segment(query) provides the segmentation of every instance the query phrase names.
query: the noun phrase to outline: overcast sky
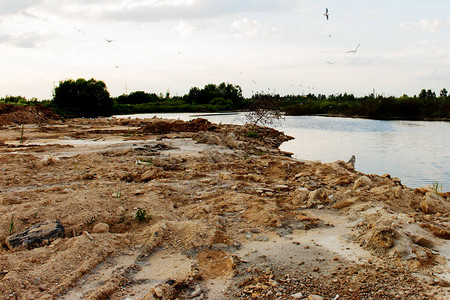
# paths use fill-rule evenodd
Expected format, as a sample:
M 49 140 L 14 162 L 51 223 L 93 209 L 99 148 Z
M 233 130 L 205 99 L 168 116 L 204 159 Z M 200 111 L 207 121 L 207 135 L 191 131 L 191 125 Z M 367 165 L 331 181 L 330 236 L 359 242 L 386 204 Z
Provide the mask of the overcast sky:
M 116 96 L 138 90 L 184 96 L 194 86 L 202 88 L 205 84 L 226 82 L 241 86 L 245 96 L 251 96 L 255 91 L 282 94 L 318 94 L 353 93 L 358 96 L 367 95 L 373 91 L 386 95 L 418 94 L 422 88 L 433 89 L 437 93 L 444 87 L 450 90 L 450 0 L 382 0 L 372 1 L 350 0 L 319 1 L 313 0 L 92 0 L 0 0 L 0 97 L 7 95 L 20 95 L 29 98 L 50 99 L 55 85 L 64 79 L 93 78 L 105 82 L 111 95 Z M 329 21 L 324 15 L 326 7 L 329 11 Z M 361 44 L 355 53 L 345 53 L 354 49 Z

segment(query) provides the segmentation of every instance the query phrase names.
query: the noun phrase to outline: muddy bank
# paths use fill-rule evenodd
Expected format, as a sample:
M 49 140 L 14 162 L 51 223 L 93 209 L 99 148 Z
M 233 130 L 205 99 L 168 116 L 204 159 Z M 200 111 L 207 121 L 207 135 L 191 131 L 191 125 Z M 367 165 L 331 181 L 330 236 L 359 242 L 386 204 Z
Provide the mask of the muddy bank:
M 449 196 L 426 188 L 411 189 L 401 184 L 401 180 L 387 175 L 363 174 L 354 170 L 352 164 L 341 161 L 325 164 L 294 159 L 279 151 L 279 145 L 290 138 L 273 129 L 257 128 L 257 137 L 244 126 L 213 124 L 201 119 L 187 121 L 154 119 L 147 120 L 109 119 L 56 121 L 23 125 L 4 125 L 0 132 L 1 185 L 0 198 L 0 239 L 3 243 L 0 264 L 0 295 L 5 299 L 266 299 L 444 299 L 449 295 L 449 243 L 450 231 Z M 56 237 L 32 247 L 12 247 L 7 241 L 8 237 L 47 220 L 59 220 L 64 227 L 64 238 Z

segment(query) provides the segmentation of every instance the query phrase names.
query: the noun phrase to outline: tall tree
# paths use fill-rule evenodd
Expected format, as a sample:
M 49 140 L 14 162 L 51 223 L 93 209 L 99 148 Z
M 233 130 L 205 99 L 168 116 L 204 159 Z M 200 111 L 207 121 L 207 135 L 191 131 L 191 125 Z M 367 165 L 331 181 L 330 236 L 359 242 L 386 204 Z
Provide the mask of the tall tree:
M 112 100 L 104 82 L 93 79 L 87 80 L 80 78 L 76 80 L 71 79 L 63 81 L 60 81 L 59 85 L 54 89 L 53 96 L 53 102 L 62 113 L 68 115 L 75 117 L 90 117 L 107 116 L 111 115 L 112 107 Z

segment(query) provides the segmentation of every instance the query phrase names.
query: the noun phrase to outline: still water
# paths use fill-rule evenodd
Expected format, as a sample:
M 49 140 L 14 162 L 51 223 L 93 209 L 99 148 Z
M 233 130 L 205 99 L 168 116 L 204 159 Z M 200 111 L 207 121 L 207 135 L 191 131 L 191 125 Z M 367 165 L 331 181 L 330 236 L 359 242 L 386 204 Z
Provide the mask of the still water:
M 287 116 L 276 129 L 296 138 L 281 145 L 281 150 L 293 152 L 295 158 L 307 160 L 319 160 L 323 162 L 330 162 L 338 160 L 348 160 L 352 155 L 356 155 L 356 170 L 366 173 L 374 173 L 380 175 L 388 173 L 401 179 L 402 183 L 412 188 L 426 186 L 436 181 L 443 185 L 443 191 L 450 191 L 450 122 L 402 121 L 384 121 L 364 119 L 319 117 L 315 116 Z M 177 114 L 156 114 L 158 117 L 190 120 L 199 117 L 205 118 L 214 123 L 245 124 L 245 117 L 242 113 L 230 114 L 199 114 L 179 113 Z M 119 117 L 132 117 L 147 118 L 155 116 L 155 114 L 139 114 Z

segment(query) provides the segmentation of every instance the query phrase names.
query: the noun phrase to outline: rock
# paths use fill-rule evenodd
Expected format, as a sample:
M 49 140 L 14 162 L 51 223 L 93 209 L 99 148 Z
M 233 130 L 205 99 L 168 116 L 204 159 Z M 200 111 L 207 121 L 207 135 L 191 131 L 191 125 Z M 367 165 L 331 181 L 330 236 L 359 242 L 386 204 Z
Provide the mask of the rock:
M 308 189 L 304 188 L 298 188 L 293 192 L 292 193 L 292 198 L 291 203 L 294 205 L 300 205 L 306 202 L 307 199 L 310 192 Z
M 365 240 L 364 244 L 370 248 L 375 249 L 387 249 L 392 248 L 395 244 L 396 239 L 398 235 L 397 231 L 393 227 L 389 226 L 383 226 L 381 225 L 371 229 L 367 234 Z
M 355 165 L 356 159 L 355 155 L 352 155 L 352 156 L 346 164 L 349 167 L 353 169 L 354 169 Z
M 60 160 L 59 158 L 51 155 L 45 155 L 44 158 L 39 161 L 38 164 L 43 167 L 44 166 L 51 165 L 59 162 Z
M 92 231 L 92 233 L 105 233 L 109 232 L 110 226 L 108 224 L 104 223 L 99 223 L 95 225 Z
M 303 297 L 303 294 L 300 292 L 293 294 L 290 296 L 295 299 L 299 299 Z
M 201 285 L 196 285 L 195 289 L 194 290 L 190 295 L 190 296 L 188 297 L 193 298 L 200 296 L 202 294 L 202 290 L 200 286 Z
M 39 223 L 22 231 L 10 236 L 6 239 L 6 243 L 9 249 L 13 249 L 17 247 L 22 245 L 28 249 L 30 249 L 41 246 L 45 244 L 49 243 L 53 240 L 65 237 L 64 228 L 59 220 L 48 220 L 41 223 Z
M 267 236 L 263 235 L 259 236 L 258 236 L 253 239 L 256 241 L 267 242 L 269 239 Z
M 150 169 L 145 172 L 141 175 L 140 180 L 142 182 L 146 182 L 150 180 L 158 178 L 159 173 L 160 175 L 161 169 L 156 167 L 151 167 Z
M 403 194 L 403 190 L 401 186 L 398 186 L 394 188 L 394 196 L 397 198 L 401 198 Z
M 322 300 L 325 298 L 323 297 L 318 295 L 312 294 L 310 294 L 307 299 L 310 300 Z
M 401 181 L 398 177 L 394 177 L 391 179 L 393 183 L 397 185 L 401 185 Z
M 388 195 L 390 191 L 390 187 L 388 186 L 377 186 L 379 187 L 375 187 L 370 190 L 370 193 L 377 196 L 384 195 Z
M 119 206 L 116 210 L 116 214 L 119 215 L 124 215 L 126 213 L 126 209 L 122 206 Z
M 313 190 L 315 191 L 311 191 L 308 195 L 308 198 L 307 207 L 310 207 L 309 208 L 321 203 L 322 200 L 327 198 L 327 196 L 325 192 L 321 190 Z
M 357 190 L 356 189 L 372 185 L 372 180 L 366 176 L 360 176 L 355 182 L 353 188 L 353 190 Z
M 431 249 L 434 247 L 434 243 L 430 240 L 422 236 L 414 236 L 412 240 L 413 240 L 414 243 L 423 247 L 425 247 Z
M 428 192 L 422 199 L 420 203 L 420 208 L 424 213 L 429 214 L 434 214 L 439 213 L 446 212 L 450 211 L 450 204 L 447 202 L 440 196 L 435 193 L 431 192 Z
M 158 298 L 161 298 L 163 295 L 163 290 L 160 288 L 159 287 L 155 287 L 153 290 L 154 295 Z

